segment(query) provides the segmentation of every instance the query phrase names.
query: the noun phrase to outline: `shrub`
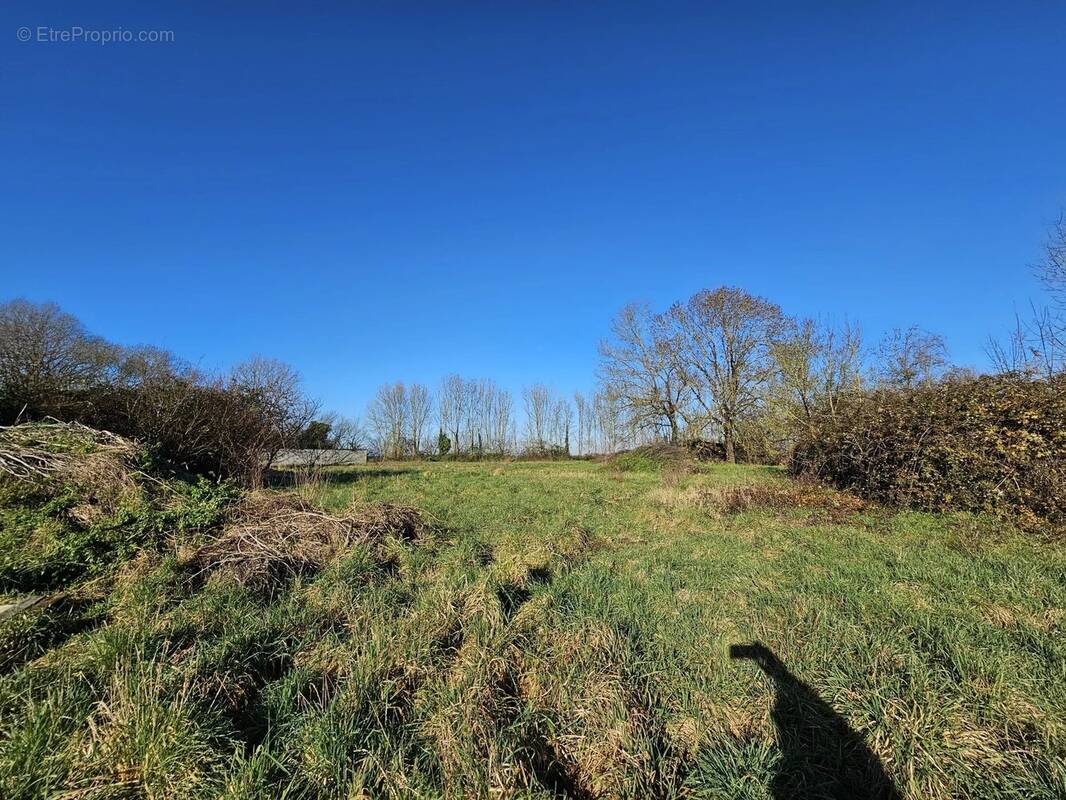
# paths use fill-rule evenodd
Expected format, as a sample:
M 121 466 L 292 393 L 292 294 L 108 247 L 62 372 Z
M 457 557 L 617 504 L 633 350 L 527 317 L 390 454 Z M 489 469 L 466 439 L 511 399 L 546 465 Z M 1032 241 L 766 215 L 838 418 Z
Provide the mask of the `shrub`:
M 851 395 L 838 401 L 832 413 L 823 408 L 799 437 L 791 462 L 791 472 L 813 474 L 871 499 L 927 510 L 954 509 L 1014 516 L 1024 523 L 1042 522 L 1057 525 L 1066 522 L 1066 377 L 1040 380 L 1013 374 L 943 381 L 908 389 L 884 389 Z
M 89 334 L 78 320 L 52 304 L 38 304 L 17 300 L 0 304 L 0 424 L 49 419 L 75 421 L 141 442 L 158 461 L 169 462 L 176 470 L 259 485 L 264 468 L 275 453 L 305 437 L 304 445 L 324 443 L 329 425 L 313 421 L 318 405 L 303 394 L 298 374 L 290 366 L 257 356 L 235 367 L 227 377 L 211 377 L 163 350 L 152 347 L 123 348 Z
M 177 471 L 208 476 L 216 479 L 229 478 L 254 486 L 261 480 L 265 455 L 275 452 L 285 443 L 273 418 L 254 398 L 219 383 L 202 383 L 183 376 L 169 376 L 156 384 L 131 387 L 106 387 L 87 394 L 87 405 L 75 417 L 84 423 L 135 439 L 148 445 L 159 466 L 167 465 Z
M 666 467 L 691 466 L 693 461 L 693 457 L 686 448 L 661 442 L 656 442 L 612 455 L 607 462 L 611 468 L 620 472 L 651 472 L 658 471 Z

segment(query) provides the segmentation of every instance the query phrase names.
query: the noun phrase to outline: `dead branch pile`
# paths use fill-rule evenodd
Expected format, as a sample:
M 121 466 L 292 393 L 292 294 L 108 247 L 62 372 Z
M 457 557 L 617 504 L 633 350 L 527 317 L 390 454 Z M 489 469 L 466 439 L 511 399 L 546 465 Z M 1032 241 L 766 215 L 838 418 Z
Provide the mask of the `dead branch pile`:
M 133 476 L 137 471 L 134 465 L 142 450 L 136 442 L 106 431 L 97 430 L 76 422 L 47 421 L 0 427 L 0 475 L 39 486 L 73 485 L 89 498 L 99 501 L 112 502 L 122 495 L 137 490 Z
M 239 507 L 235 516 L 218 539 L 198 549 L 188 560 L 187 565 L 196 575 L 223 578 L 257 589 L 270 589 L 283 584 L 296 575 L 320 570 L 330 561 L 353 544 L 375 542 L 391 536 L 410 541 L 420 538 L 429 528 L 416 509 L 385 504 L 350 507 L 343 515 L 334 515 L 321 511 L 295 495 L 262 493 L 249 496 Z

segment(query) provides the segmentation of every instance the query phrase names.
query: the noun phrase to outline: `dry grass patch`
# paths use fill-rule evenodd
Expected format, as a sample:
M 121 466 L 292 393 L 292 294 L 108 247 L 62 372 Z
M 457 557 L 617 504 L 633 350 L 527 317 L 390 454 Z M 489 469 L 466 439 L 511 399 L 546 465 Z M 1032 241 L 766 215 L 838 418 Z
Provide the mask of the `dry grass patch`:
M 111 797 L 124 796 L 162 799 L 193 796 L 217 786 L 222 764 L 232 749 L 232 743 L 222 733 L 214 718 L 206 714 L 194 698 L 195 693 L 190 683 L 171 674 L 162 664 L 146 661 L 121 665 L 113 675 L 106 697 L 99 702 L 90 718 L 82 752 L 73 771 L 71 784 L 74 789 L 67 797 Z
M 144 452 L 135 441 L 104 431 L 97 430 L 77 423 L 67 423 L 51 420 L 0 428 L 0 475 L 50 493 L 66 488 L 75 488 L 80 502 L 67 512 L 80 523 L 87 524 L 114 511 L 126 500 L 139 497 L 141 492 L 138 482 L 149 477 L 135 467 Z
M 756 510 L 784 510 L 801 509 L 816 510 L 825 514 L 831 522 L 842 522 L 871 507 L 868 502 L 851 495 L 814 484 L 791 482 L 787 483 L 752 483 L 699 489 L 696 495 L 697 504 L 704 509 L 723 514 L 736 514 Z
M 550 649 L 524 671 L 520 680 L 526 704 L 549 714 L 558 724 L 544 743 L 564 770 L 572 795 L 588 797 L 629 797 L 652 796 L 677 783 L 677 777 L 684 769 L 685 752 L 693 743 L 694 730 L 669 730 L 662 720 L 663 704 L 647 675 L 630 639 L 609 625 L 588 625 L 554 635 Z
M 267 589 L 282 585 L 297 574 L 320 570 L 342 552 L 357 542 L 376 542 L 390 536 L 409 542 L 416 540 L 428 533 L 429 527 L 417 509 L 390 504 L 352 505 L 341 515 L 327 514 L 296 495 L 259 493 L 251 495 L 243 501 L 220 537 L 195 551 L 186 561 L 186 566 L 197 575 L 224 578 L 252 588 Z

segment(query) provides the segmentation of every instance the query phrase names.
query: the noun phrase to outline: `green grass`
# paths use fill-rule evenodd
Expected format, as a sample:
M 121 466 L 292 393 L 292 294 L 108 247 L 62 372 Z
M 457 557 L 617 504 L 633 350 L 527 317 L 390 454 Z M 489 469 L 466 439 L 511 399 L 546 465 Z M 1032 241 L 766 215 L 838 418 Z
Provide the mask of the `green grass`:
M 434 535 L 415 543 L 392 539 L 357 545 L 320 574 L 304 576 L 270 599 L 227 583 L 191 584 L 177 555 L 154 549 L 122 567 L 105 595 L 82 607 L 51 609 L 35 619 L 11 620 L 0 633 L 0 650 L 11 650 L 0 685 L 0 796 L 259 797 L 427 796 L 780 798 L 795 796 L 856 796 L 857 785 L 916 798 L 1066 797 L 1066 550 L 980 518 L 864 509 L 829 511 L 830 502 L 787 503 L 791 484 L 774 468 L 714 466 L 693 473 L 656 466 L 563 462 L 375 464 L 334 472 L 328 483 L 302 488 L 327 508 L 342 509 L 353 500 L 415 505 L 433 522 Z M 727 514 L 719 498 L 754 485 L 771 488 Z M 760 642 L 773 658 L 730 658 L 730 646 Z M 16 524 L 47 526 L 21 512 Z

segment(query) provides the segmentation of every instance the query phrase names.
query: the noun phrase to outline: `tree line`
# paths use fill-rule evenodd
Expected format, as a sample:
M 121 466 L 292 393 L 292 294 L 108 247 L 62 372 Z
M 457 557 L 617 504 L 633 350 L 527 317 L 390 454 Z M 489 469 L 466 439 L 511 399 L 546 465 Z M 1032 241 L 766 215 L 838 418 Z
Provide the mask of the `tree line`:
M 896 329 L 870 347 L 857 324 L 791 317 L 772 301 L 729 286 L 700 291 L 659 311 L 637 302 L 620 309 L 600 347 L 595 390 L 565 394 L 542 382 L 524 386 L 518 398 L 492 379 L 447 375 L 433 389 L 421 383 L 392 382 L 377 389 L 362 419 L 326 412 L 307 394 L 295 369 L 276 360 L 257 355 L 221 374 L 207 373 L 156 346 L 122 347 L 89 333 L 77 319 L 54 304 L 17 299 L 0 305 L 0 422 L 49 416 L 86 422 L 140 438 L 180 464 L 213 474 L 252 477 L 281 447 L 366 448 L 383 457 L 485 457 L 522 454 L 560 456 L 615 452 L 654 440 L 715 442 L 725 460 L 781 460 L 798 437 L 812 433 L 816 414 L 832 413 L 844 397 L 877 388 L 907 389 L 931 384 L 944 377 L 965 378 L 968 371 L 950 368 L 944 338 L 914 326 Z M 986 351 L 998 372 L 1049 379 L 1062 373 L 1066 359 L 1066 222 L 1053 229 L 1039 270 L 1051 297 L 1047 307 L 1032 306 L 1006 338 L 988 341 Z
M 626 305 L 613 320 L 610 338 L 601 343 L 600 377 L 606 391 L 618 398 L 627 421 L 672 443 L 694 439 L 720 442 L 725 460 L 735 462 L 741 449 L 751 458 L 767 458 L 786 444 L 790 429 L 809 420 L 818 403 L 833 405 L 843 393 L 859 390 L 864 384 L 910 386 L 935 379 L 948 364 L 943 338 L 915 327 L 893 330 L 872 353 L 864 345 L 859 326 L 846 322 L 839 325 L 787 316 L 778 305 L 734 286 L 700 291 L 658 313 L 641 304 Z
M 739 447 L 752 457 L 768 453 L 768 441 L 813 412 L 815 404 L 870 382 L 907 386 L 934 379 L 947 363 L 943 339 L 916 328 L 893 331 L 877 348 L 876 370 L 871 373 L 858 326 L 847 324 L 836 327 L 788 318 L 775 304 L 731 286 L 699 293 L 659 314 L 638 303 L 624 307 L 612 322 L 610 338 L 601 343 L 597 388 L 591 393 L 562 394 L 543 382 L 523 386 L 518 403 L 509 391 L 490 379 L 447 375 L 433 390 L 421 383 L 392 382 L 378 388 L 364 415 L 366 447 L 383 457 L 536 455 L 567 456 L 612 452 L 652 441 L 714 440 L 722 443 L 726 460 L 736 460 Z
M 385 458 L 402 458 L 432 455 L 448 457 L 495 457 L 517 455 L 557 457 L 610 452 L 648 440 L 648 434 L 625 419 L 621 405 L 608 391 L 598 390 L 587 396 L 579 391 L 568 396 L 541 382 L 523 386 L 517 403 L 512 393 L 489 378 L 469 378 L 449 373 L 433 391 L 423 384 L 398 382 L 381 385 L 365 410 L 364 446 Z
M 782 460 L 799 436 L 810 436 L 817 413 L 833 413 L 845 396 L 877 389 L 915 389 L 945 378 L 960 379 L 975 376 L 971 370 L 951 367 L 944 337 L 915 326 L 896 328 L 873 344 L 867 343 L 858 324 L 787 316 L 778 304 L 733 286 L 700 291 L 658 312 L 639 302 L 625 306 L 611 322 L 609 336 L 600 343 L 596 390 L 587 397 L 578 392 L 568 397 L 541 383 L 524 386 L 520 397 L 523 422 L 519 425 L 513 396 L 491 380 L 448 375 L 432 394 L 425 385 L 396 383 L 381 387 L 367 409 L 369 447 L 390 458 L 425 455 L 577 455 L 612 452 L 650 441 L 707 441 L 719 444 L 723 459 Z M 1066 297 L 1066 223 L 1061 222 L 1053 228 L 1040 272 L 1051 293 L 1053 304 L 1017 318 L 1016 329 L 1003 340 L 989 339 L 986 350 L 997 372 L 1048 378 L 1060 372 L 1065 364 L 1063 301 Z
M 331 446 L 341 445 L 353 426 L 338 418 L 321 420 L 319 404 L 308 396 L 295 369 L 279 361 L 256 355 L 220 375 L 203 371 L 163 349 L 150 346 L 121 346 L 89 333 L 78 319 L 51 303 L 38 304 L 18 299 L 0 305 L 0 421 L 4 424 L 48 417 L 77 421 L 138 439 L 150 447 L 152 454 L 175 469 L 255 484 L 278 450 L 325 436 Z

